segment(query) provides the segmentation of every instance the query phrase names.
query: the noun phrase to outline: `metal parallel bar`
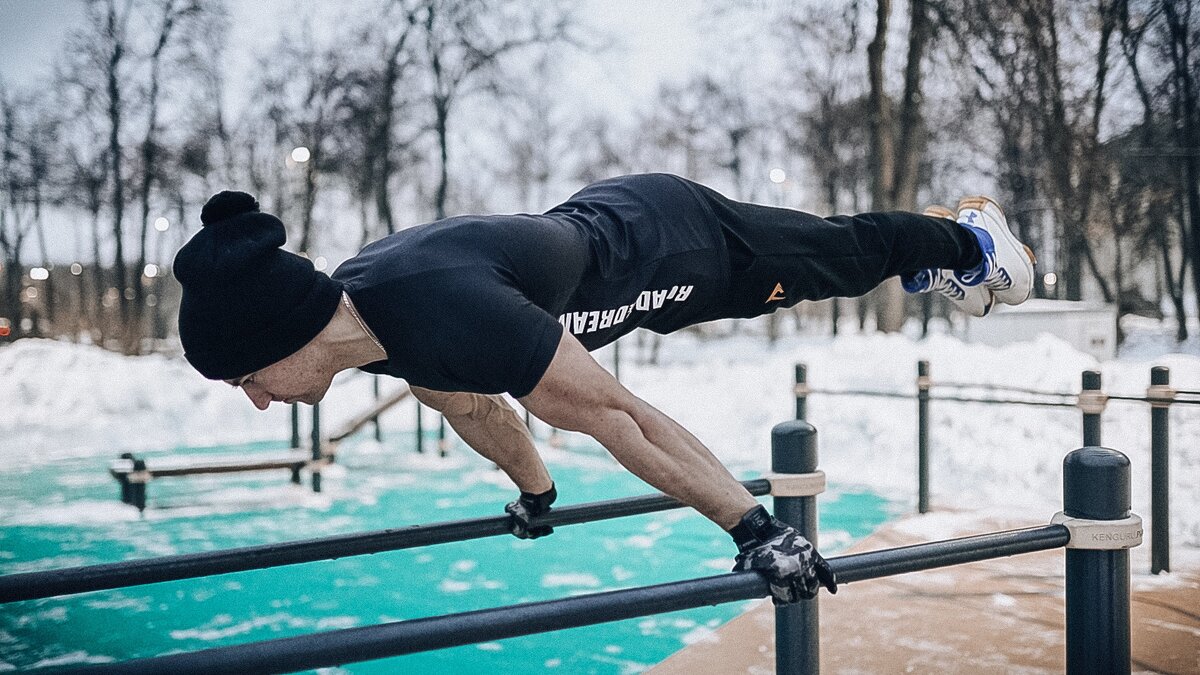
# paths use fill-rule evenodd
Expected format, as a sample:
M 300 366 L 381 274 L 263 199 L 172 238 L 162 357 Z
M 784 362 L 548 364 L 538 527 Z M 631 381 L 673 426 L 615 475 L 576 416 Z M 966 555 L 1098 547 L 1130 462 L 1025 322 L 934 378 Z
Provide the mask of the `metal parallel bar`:
M 130 661 L 86 667 L 69 671 L 73 673 L 119 673 L 123 675 L 160 674 L 247 675 L 253 673 L 284 673 L 395 656 L 626 619 L 768 596 L 768 582 L 756 572 L 741 572 L 691 580 L 441 616 L 348 629 Z
M 169 581 L 390 551 L 509 534 L 507 515 L 448 522 L 214 551 L 0 576 L 0 603 Z M 558 507 L 536 521 L 554 527 L 656 512 L 683 507 L 679 501 L 665 495 L 656 494 Z M 764 478 L 741 483 L 756 497 L 770 492 L 770 482 Z
M 1048 525 L 1031 528 L 979 535 L 936 542 L 843 556 L 830 560 L 840 584 L 1008 556 L 1062 547 L 1070 540 L 1070 533 L 1064 525 Z
M 142 673 L 192 673 L 217 674 L 280 673 L 375 659 L 575 627 L 766 596 L 769 591 L 766 579 L 755 572 L 741 572 L 691 580 L 428 618 L 361 627 L 138 660 L 83 667 L 69 672 L 135 675 Z M 1049 526 L 989 534 L 832 558 L 827 560 L 842 584 L 851 582 L 1060 547 L 1070 538 L 1064 525 Z

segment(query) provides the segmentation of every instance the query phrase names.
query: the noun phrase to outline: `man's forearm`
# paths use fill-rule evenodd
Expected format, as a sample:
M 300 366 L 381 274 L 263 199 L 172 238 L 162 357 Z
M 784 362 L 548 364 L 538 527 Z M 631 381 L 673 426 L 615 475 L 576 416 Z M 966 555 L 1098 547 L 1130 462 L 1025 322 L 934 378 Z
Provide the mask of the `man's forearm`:
M 594 436 L 625 467 L 648 483 L 694 508 L 724 529 L 732 528 L 745 513 L 757 503 L 750 494 L 697 438 L 672 419 L 646 403 L 639 401 L 640 405 L 629 411 L 611 409 L 602 413 L 608 419 L 595 428 Z
M 538 494 L 549 490 L 552 484 L 551 478 L 534 445 L 528 429 L 512 407 L 500 397 L 474 394 L 453 394 L 456 400 L 443 411 L 447 421 L 461 438 L 477 452 L 498 465 L 522 491 Z M 466 399 L 458 397 L 470 397 L 469 404 Z

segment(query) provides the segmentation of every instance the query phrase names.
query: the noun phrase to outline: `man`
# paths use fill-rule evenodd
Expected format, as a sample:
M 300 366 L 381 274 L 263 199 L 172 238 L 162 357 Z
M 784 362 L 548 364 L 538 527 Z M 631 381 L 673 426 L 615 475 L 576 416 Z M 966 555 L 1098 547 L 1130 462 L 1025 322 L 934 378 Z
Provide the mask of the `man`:
M 590 434 L 637 476 L 702 513 L 730 533 L 738 547 L 735 569 L 757 569 L 770 579 L 776 603 L 815 596 L 820 584 L 835 592 L 834 575 L 808 541 L 767 513 L 693 434 L 624 388 L 587 353 L 641 326 L 664 334 L 709 319 L 758 316 L 806 300 L 861 295 L 896 274 L 909 292 L 942 292 L 971 314 L 983 317 L 996 302 L 1018 304 L 1032 292 L 1033 254 L 1013 237 L 997 204 L 985 198 L 963 199 L 956 215 L 941 207 L 929 216 L 895 212 L 821 218 L 797 211 L 735 202 L 701 185 L 667 174 L 618 177 L 593 184 L 543 215 L 460 216 L 405 230 L 371 244 L 328 277 L 299 256 L 283 251 L 285 228 L 245 193 L 223 192 L 213 197 L 200 214 L 204 227 L 179 251 L 173 271 L 183 286 L 179 330 L 187 359 L 204 375 L 241 388 L 259 410 L 275 401 L 317 403 L 338 371 L 353 368 L 405 378 L 420 401 L 438 410 L 469 445 L 504 470 L 522 492 L 507 508 L 515 536 L 531 539 L 551 532 L 535 522 L 556 500 L 555 486 L 517 414 L 498 394 L 509 393 L 534 415 L 554 427 Z

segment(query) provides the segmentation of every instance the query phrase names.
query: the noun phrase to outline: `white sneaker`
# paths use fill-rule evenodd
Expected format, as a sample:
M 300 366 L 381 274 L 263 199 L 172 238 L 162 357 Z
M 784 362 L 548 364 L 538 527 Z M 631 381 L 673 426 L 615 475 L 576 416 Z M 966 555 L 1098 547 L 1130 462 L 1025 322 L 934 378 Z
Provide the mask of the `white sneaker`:
M 995 298 L 986 285 L 977 284 L 973 286 L 968 286 L 959 281 L 953 271 L 946 269 L 925 269 L 912 274 L 901 275 L 903 289 L 911 293 L 937 292 L 951 300 L 953 304 L 970 315 L 978 317 L 986 316 L 994 306 Z M 954 220 L 956 215 L 949 209 L 943 206 L 930 206 L 923 211 L 923 215 Z
M 983 261 L 975 269 L 955 271 L 955 278 L 966 287 L 984 286 L 993 293 L 997 301 L 1011 305 L 1023 303 L 1032 295 L 1036 258 L 1031 249 L 1017 239 L 1009 229 L 1004 213 L 995 201 L 985 196 L 964 197 L 958 204 L 957 222 L 975 234 L 983 253 Z

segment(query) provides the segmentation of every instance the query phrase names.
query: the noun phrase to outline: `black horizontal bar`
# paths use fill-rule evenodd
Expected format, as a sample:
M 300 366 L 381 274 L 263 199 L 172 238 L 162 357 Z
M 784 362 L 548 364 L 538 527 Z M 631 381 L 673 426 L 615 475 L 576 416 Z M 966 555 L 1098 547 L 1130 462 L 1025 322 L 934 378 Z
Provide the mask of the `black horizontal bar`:
M 177 580 L 390 551 L 509 534 L 509 516 L 496 516 L 350 534 L 221 550 L 0 576 L 0 603 Z M 539 525 L 561 526 L 656 512 L 683 507 L 680 502 L 662 493 L 558 507 L 534 521 Z M 766 478 L 741 482 L 753 496 L 761 496 L 770 493 L 770 483 Z
M 766 580 L 755 572 L 741 572 L 684 581 L 399 622 L 389 623 L 81 668 L 69 672 L 135 675 L 145 673 L 202 674 L 237 673 L 279 673 L 338 665 L 601 623 L 766 596 L 769 591 Z M 857 581 L 1064 546 L 1070 535 L 1065 526 L 1051 525 L 837 557 L 827 560 L 841 583 Z
M 971 536 L 935 542 L 842 556 L 829 561 L 837 575 L 839 583 L 847 583 L 912 572 L 1062 547 L 1070 540 L 1069 530 L 1064 525 L 1047 525 L 1037 527 Z
M 755 572 L 742 572 L 690 580 L 426 618 L 346 629 L 247 644 L 88 667 L 68 672 L 78 673 L 165 674 L 244 675 L 262 673 L 283 673 L 345 664 L 583 626 L 768 596 L 768 582 Z

